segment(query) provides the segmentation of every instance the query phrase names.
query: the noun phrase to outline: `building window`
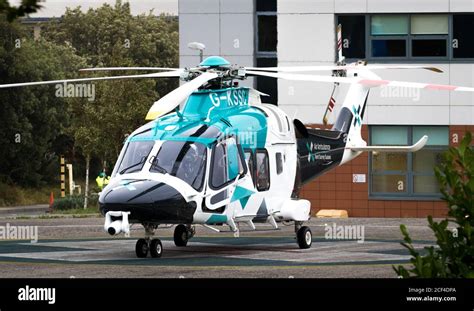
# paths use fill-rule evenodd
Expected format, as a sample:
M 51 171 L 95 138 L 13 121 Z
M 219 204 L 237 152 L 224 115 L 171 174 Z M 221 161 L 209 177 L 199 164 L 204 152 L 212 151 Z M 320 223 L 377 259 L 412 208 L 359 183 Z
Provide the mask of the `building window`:
M 415 195 L 420 194 L 439 194 L 439 186 L 433 168 L 441 163 L 443 152 L 447 150 L 449 143 L 449 131 L 448 127 L 438 127 L 420 126 L 418 127 L 413 127 L 412 136 L 413 134 L 413 142 L 417 141 L 424 135 L 428 135 L 429 139 L 426 147 L 419 151 L 412 154 L 413 187 L 413 192 Z
M 266 150 L 265 149 L 261 149 L 256 151 L 256 164 L 257 168 L 256 173 L 256 182 L 257 190 L 260 191 L 265 191 L 269 189 L 270 187 L 270 182 L 269 161 L 268 154 Z
M 355 58 L 362 59 L 366 57 L 365 52 L 365 46 L 366 42 L 365 37 L 365 16 L 355 15 L 349 15 L 345 16 L 338 16 L 338 24 L 343 25 L 342 29 L 343 47 L 343 55 L 347 58 Z
M 442 153 L 448 148 L 449 140 L 448 135 L 449 131 L 448 127 L 442 126 L 370 126 L 370 139 L 372 145 L 410 145 L 416 142 L 424 135 L 428 135 L 429 139 L 427 145 L 420 151 L 413 153 L 397 153 L 373 152 L 371 156 L 370 167 L 370 193 L 371 197 L 397 197 L 401 198 L 440 197 L 439 186 L 434 173 L 434 167 L 440 163 L 442 157 Z
M 397 194 L 407 194 L 407 174 L 408 168 L 407 153 L 372 153 L 372 164 L 371 168 L 372 182 L 372 193 Z M 374 145 L 408 145 L 408 128 L 404 127 L 388 126 L 379 126 L 372 129 L 371 144 Z
M 428 14 L 424 15 L 411 15 L 411 35 L 447 35 L 449 26 L 448 25 L 448 15 L 440 14 Z
M 412 57 L 447 57 L 447 39 L 417 39 L 412 41 Z
M 371 55 L 373 58 L 386 57 L 397 57 L 408 58 L 427 57 L 446 58 L 448 47 L 448 15 L 442 14 L 416 14 L 410 15 L 406 14 L 400 15 L 372 15 L 370 19 L 371 23 Z
M 277 53 L 277 9 L 276 0 L 256 0 L 256 35 L 255 39 L 256 55 L 256 67 L 274 67 L 278 66 Z M 278 97 L 278 84 L 277 79 L 266 77 L 256 77 L 256 89 L 270 96 L 262 96 L 262 102 L 269 103 L 277 105 Z
M 258 52 L 276 52 L 277 44 L 277 15 L 265 15 L 257 14 L 257 20 L 258 26 L 257 24 L 258 40 Z
M 277 48 L 277 21 L 276 0 L 258 0 L 256 4 L 256 45 L 257 55 L 260 56 L 266 55 L 269 56 L 276 56 Z
M 453 26 L 453 37 L 452 41 L 453 53 L 453 58 L 457 59 L 462 58 L 474 58 L 474 40 L 472 40 L 472 29 L 474 29 L 474 14 L 457 14 L 453 16 L 452 20 Z
M 256 11 L 259 12 L 276 12 L 277 10 L 277 0 L 256 0 Z
M 371 51 L 372 57 L 406 57 L 407 53 L 406 48 L 406 40 L 402 39 L 390 39 L 377 39 L 371 41 L 372 45 L 372 49 Z
M 278 83 L 277 79 L 272 78 L 268 77 L 256 77 L 256 89 L 270 96 L 262 96 L 261 99 L 263 103 L 268 103 L 272 104 L 277 105 L 278 97 Z M 257 58 L 256 62 L 257 67 L 274 67 L 278 66 L 278 62 L 276 57 L 270 58 L 264 57 L 260 57 L 262 58 Z
M 412 60 L 464 60 L 474 58 L 474 42 L 471 38 L 471 30 L 474 26 L 474 14 L 362 14 L 358 15 L 339 15 L 336 22 L 342 25 L 343 39 L 343 55 L 349 59 L 359 59 L 363 58 L 380 61 L 385 60 L 407 61 Z
M 423 15 L 411 15 L 411 27 L 412 57 L 438 57 L 447 58 L 448 42 L 449 24 L 448 15 L 442 14 L 427 14 Z
M 373 36 L 378 35 L 407 35 L 409 26 L 408 19 L 408 15 L 375 15 L 371 17 L 371 33 Z

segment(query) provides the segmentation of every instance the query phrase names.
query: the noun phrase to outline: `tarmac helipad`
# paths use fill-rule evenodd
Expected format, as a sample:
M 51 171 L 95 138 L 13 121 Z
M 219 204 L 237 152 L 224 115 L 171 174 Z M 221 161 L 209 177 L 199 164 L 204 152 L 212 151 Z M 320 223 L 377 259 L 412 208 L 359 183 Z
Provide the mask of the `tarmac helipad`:
M 163 240 L 164 254 L 161 259 L 137 259 L 134 252 L 135 239 L 92 240 L 66 240 L 40 241 L 36 243 L 24 242 L 1 242 L 0 247 L 0 261 L 58 262 L 67 263 L 141 264 L 164 265 L 195 265 L 206 266 L 218 264 L 223 265 L 305 265 L 388 263 L 393 264 L 406 262 L 409 258 L 406 251 L 399 247 L 398 241 L 366 241 L 360 244 L 355 241 L 330 241 L 318 239 L 314 239 L 312 249 L 302 250 L 297 247 L 295 242 L 288 238 L 269 237 L 247 238 L 227 238 L 208 237 L 206 238 L 196 238 L 186 247 L 176 247 L 170 239 Z
M 142 235 L 142 230 L 138 227 L 132 231 L 133 238 L 125 238 L 109 237 L 101 231 L 102 218 L 90 219 L 59 219 L 1 220 L 0 225 L 38 225 L 39 239 L 35 244 L 28 241 L 10 240 L 0 241 L 0 277 L 179 277 L 183 276 L 198 277 L 396 277 L 391 265 L 407 264 L 410 257 L 407 251 L 400 245 L 401 237 L 398 227 L 400 222 L 406 222 L 413 233 L 416 247 L 421 249 L 425 246 L 434 244 L 424 220 L 396 220 L 366 219 L 326 220 L 316 219 L 310 222 L 313 233 L 313 247 L 305 250 L 299 249 L 294 238 L 293 227 L 285 227 L 277 231 L 268 230 L 253 232 L 243 232 L 241 238 L 234 238 L 230 233 L 216 234 L 199 227 L 196 236 L 189 243 L 187 247 L 176 247 L 171 239 L 172 229 L 166 229 L 158 234 L 162 240 L 164 249 L 163 257 L 158 259 L 151 258 L 137 259 L 134 251 L 136 239 Z M 352 240 L 329 240 L 324 237 L 324 229 L 329 221 L 347 225 L 356 223 L 365 227 L 365 238 L 363 243 Z

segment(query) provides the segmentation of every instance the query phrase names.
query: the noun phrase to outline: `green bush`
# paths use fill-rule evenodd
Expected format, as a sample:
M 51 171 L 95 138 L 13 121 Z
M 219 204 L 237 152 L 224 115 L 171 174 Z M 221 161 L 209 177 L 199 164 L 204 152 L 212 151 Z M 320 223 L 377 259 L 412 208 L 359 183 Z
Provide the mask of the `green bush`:
M 59 198 L 55 200 L 52 207 L 53 211 L 56 210 L 65 210 L 83 208 L 84 206 L 84 196 L 82 195 L 75 195 L 73 196 L 67 196 L 64 198 Z M 88 201 L 88 207 L 97 206 L 98 202 L 98 197 L 95 195 L 90 195 Z
M 467 132 L 459 147 L 452 147 L 445 153 L 443 161 L 439 167 L 435 168 L 435 173 L 440 184 L 443 200 L 448 203 L 448 218 L 438 222 L 433 221 L 432 216 L 428 217 L 429 226 L 433 232 L 436 238 L 437 247 L 425 247 L 427 254 L 422 256 L 419 252 L 415 250 L 408 232 L 404 225 L 399 226 L 406 242 L 401 244 L 408 249 L 412 257 L 410 261 L 413 267 L 407 270 L 404 266 L 393 267 L 395 271 L 402 278 L 474 278 L 474 177 L 474 148 L 471 144 L 472 138 L 471 132 Z M 448 230 L 448 223 L 454 225 Z

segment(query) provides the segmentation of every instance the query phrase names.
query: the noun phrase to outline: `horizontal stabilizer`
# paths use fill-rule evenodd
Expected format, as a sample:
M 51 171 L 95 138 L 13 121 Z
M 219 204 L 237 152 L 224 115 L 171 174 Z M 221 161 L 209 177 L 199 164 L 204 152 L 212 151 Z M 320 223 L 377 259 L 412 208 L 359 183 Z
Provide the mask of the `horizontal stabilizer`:
M 428 140 L 428 136 L 424 135 L 420 140 L 413 145 L 409 146 L 374 146 L 352 147 L 345 147 L 353 151 L 367 151 L 388 152 L 415 152 L 419 150 L 425 146 Z

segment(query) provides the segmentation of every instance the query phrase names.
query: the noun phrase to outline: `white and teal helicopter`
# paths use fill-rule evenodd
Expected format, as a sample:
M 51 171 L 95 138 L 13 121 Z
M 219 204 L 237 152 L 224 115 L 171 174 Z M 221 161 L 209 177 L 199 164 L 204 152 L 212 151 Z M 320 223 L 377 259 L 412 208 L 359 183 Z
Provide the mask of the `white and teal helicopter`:
M 155 229 L 175 224 L 174 241 L 176 246 L 185 246 L 195 233 L 195 224 L 220 232 L 221 225 L 227 225 L 237 238 L 242 225 L 255 231 L 257 223 L 268 223 L 275 229 L 283 222 L 294 222 L 297 245 L 303 249 L 312 247 L 312 232 L 304 223 L 310 219 L 310 202 L 300 197 L 300 189 L 306 183 L 332 169 L 350 161 L 365 151 L 415 152 L 427 143 L 427 135 L 412 146 L 368 146 L 361 136 L 361 127 L 365 112 L 369 90 L 374 87 L 389 86 L 472 92 L 474 88 L 409 82 L 383 80 L 372 71 L 378 69 L 397 69 L 418 68 L 441 72 L 435 68 L 422 66 L 371 65 L 361 62 L 345 65 L 339 52 L 339 62 L 333 66 L 287 67 L 260 68 L 234 66 L 223 58 L 215 56 L 207 58 L 197 68 L 91 68 L 84 71 L 133 70 L 152 70 L 156 73 L 122 76 L 100 77 L 0 85 L 1 88 L 35 85 L 118 79 L 175 77 L 187 82 L 153 104 L 146 117 L 150 121 L 129 135 L 117 160 L 109 185 L 102 191 L 99 199 L 100 211 L 105 217 L 104 229 L 111 235 L 129 232 L 131 223 L 142 224 L 145 230 L 145 237 L 138 240 L 135 248 L 137 257 L 161 257 L 163 252 L 162 242 L 154 236 Z M 250 76 L 263 76 L 298 81 L 326 82 L 335 84 L 346 83 L 350 86 L 332 129 L 308 129 L 297 119 L 291 120 L 286 113 L 274 105 L 262 103 L 261 96 L 265 95 L 252 88 L 238 86 L 238 82 Z M 331 76 L 300 73 L 332 70 Z M 328 109 L 332 110 L 334 100 L 330 100 Z

